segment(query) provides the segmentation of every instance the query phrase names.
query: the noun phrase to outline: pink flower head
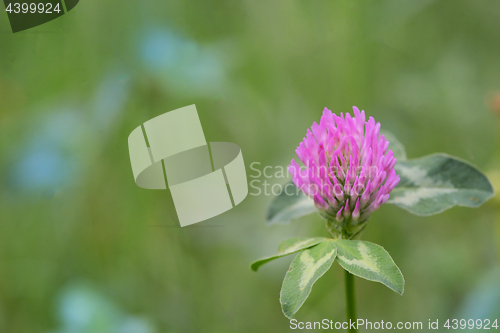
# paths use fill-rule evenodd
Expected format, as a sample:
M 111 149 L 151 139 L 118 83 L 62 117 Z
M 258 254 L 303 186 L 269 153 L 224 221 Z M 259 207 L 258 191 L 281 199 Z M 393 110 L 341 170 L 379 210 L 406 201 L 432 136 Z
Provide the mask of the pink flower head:
M 372 212 L 376 210 L 389 199 L 389 194 L 400 180 L 394 169 L 396 159 L 392 151 L 388 149 L 389 143 L 380 132 L 380 123 L 376 123 L 372 116 L 365 122 L 365 113 L 353 106 L 354 118 L 348 113 L 338 116 L 328 109 L 324 109 L 319 125 L 315 121 L 311 128 L 307 130 L 307 134 L 296 150 L 296 154 L 305 167 L 300 167 L 293 158 L 288 168 L 294 183 L 304 194 L 313 199 L 316 206 L 325 217 L 338 222 L 350 221 L 352 223 L 360 223 L 366 221 Z

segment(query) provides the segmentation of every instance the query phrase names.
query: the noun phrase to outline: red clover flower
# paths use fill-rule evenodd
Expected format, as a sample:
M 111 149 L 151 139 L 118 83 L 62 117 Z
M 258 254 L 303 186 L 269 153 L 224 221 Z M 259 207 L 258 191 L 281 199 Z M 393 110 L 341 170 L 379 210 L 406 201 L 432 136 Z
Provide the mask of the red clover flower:
M 294 183 L 304 194 L 314 200 L 315 205 L 323 217 L 327 218 L 330 231 L 343 238 L 352 238 L 360 232 L 371 213 L 388 201 L 390 193 L 400 180 L 394 169 L 396 159 L 392 151 L 388 149 L 389 143 L 380 132 L 380 123 L 376 123 L 372 116 L 365 122 L 365 113 L 353 106 L 354 118 L 348 113 L 338 116 L 328 109 L 324 109 L 319 125 L 315 121 L 296 150 L 296 154 L 304 166 L 302 168 L 293 158 L 288 168 Z

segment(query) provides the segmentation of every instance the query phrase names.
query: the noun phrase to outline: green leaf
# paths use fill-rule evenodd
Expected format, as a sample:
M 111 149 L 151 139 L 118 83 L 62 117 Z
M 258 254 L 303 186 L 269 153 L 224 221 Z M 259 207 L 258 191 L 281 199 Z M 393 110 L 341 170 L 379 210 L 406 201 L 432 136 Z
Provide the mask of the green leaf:
M 342 267 L 351 273 L 365 279 L 382 283 L 391 289 L 401 294 L 404 292 L 404 279 L 401 272 L 387 251 L 379 245 L 364 241 L 356 240 L 350 240 L 338 239 L 336 241 L 338 254 L 337 259 Z
M 284 189 L 279 195 L 274 198 L 269 207 L 267 214 L 268 223 L 271 224 L 278 222 L 288 222 L 299 217 L 311 214 L 318 211 L 314 204 L 314 201 L 305 195 L 290 181 L 283 187 Z
M 389 141 L 389 149 L 393 151 L 394 155 L 397 159 L 397 161 L 403 161 L 407 159 L 407 157 L 405 149 L 402 143 L 400 143 L 397 139 L 392 133 L 387 131 L 381 130 L 381 134 L 383 134 L 385 138 L 385 139 Z
M 331 266 L 336 256 L 336 248 L 335 241 L 331 240 L 327 240 L 311 248 L 304 250 L 295 257 L 288 270 L 285 277 L 280 294 L 280 301 L 283 312 L 287 318 L 292 319 L 309 295 L 313 285 Z
M 281 257 L 303 250 L 318 244 L 327 240 L 327 239 L 322 237 L 310 238 L 294 237 L 281 242 L 278 247 L 278 252 L 276 255 L 257 260 L 251 264 L 251 268 L 253 271 L 257 271 L 259 267 L 266 263 Z
M 439 213 L 454 206 L 478 207 L 494 195 L 494 190 L 488 179 L 482 172 L 472 165 L 455 157 L 444 154 L 434 154 L 420 158 L 406 161 L 398 162 L 395 167 L 397 174 L 401 177 L 401 181 L 395 189 L 391 192 L 389 202 L 405 209 L 414 214 L 425 216 Z

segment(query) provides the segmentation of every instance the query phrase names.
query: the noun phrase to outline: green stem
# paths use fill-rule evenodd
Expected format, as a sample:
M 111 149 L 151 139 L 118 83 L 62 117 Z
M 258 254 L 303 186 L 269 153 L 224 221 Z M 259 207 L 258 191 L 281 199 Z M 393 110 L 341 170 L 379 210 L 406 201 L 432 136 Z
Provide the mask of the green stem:
M 356 311 L 355 292 L 354 280 L 354 276 L 345 269 L 345 280 L 346 302 L 346 307 L 347 319 L 348 323 L 357 321 Z M 349 328 L 347 332 L 353 333 L 357 332 L 357 329 Z

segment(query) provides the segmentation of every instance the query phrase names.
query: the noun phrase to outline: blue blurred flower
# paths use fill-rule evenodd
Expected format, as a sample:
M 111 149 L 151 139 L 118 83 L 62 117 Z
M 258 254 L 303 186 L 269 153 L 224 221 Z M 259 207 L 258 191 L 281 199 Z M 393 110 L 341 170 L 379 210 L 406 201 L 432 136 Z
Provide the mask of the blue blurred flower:
M 145 69 L 165 83 L 165 87 L 177 94 L 188 96 L 209 96 L 220 93 L 224 90 L 226 78 L 227 66 L 221 56 L 222 52 L 218 48 L 200 45 L 192 40 L 180 34 L 163 28 L 159 28 L 146 33 L 140 44 L 141 60 Z
M 98 291 L 95 287 L 88 283 L 84 282 L 74 282 L 67 286 L 62 290 L 57 303 L 57 308 L 58 318 L 61 324 L 61 328 L 53 333 L 152 333 L 156 331 L 152 324 L 148 320 L 138 317 L 129 315 L 123 312 L 115 303 Z
M 500 267 L 495 267 L 493 269 L 480 279 L 478 286 L 476 286 L 466 298 L 463 306 L 460 311 L 457 318 L 466 318 L 483 319 L 487 318 L 491 320 L 498 318 L 500 315 Z
M 35 190 L 52 190 L 62 185 L 69 184 L 78 179 L 81 172 L 96 151 L 96 147 L 100 147 L 99 141 L 109 132 L 123 108 L 127 98 L 128 87 L 126 75 L 114 73 L 105 77 L 96 90 L 94 97 L 89 105 L 75 108 L 63 108 L 42 115 L 33 131 L 26 130 L 27 137 L 22 145 L 16 151 L 15 163 L 7 173 L 8 183 L 15 189 L 27 192 Z M 84 112 L 89 108 L 91 112 Z

